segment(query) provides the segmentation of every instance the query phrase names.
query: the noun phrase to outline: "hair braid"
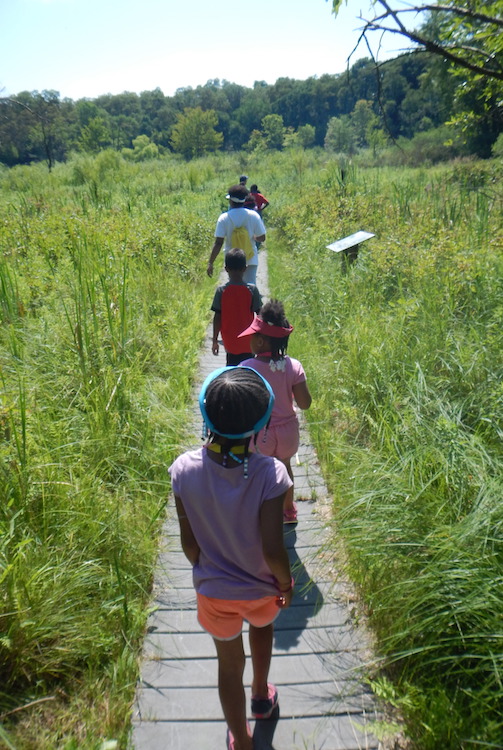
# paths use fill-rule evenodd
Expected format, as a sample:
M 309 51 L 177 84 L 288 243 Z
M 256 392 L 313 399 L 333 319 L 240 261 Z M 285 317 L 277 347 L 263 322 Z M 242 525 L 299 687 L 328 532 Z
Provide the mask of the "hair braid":
M 263 305 L 259 313 L 260 318 L 266 322 L 280 327 L 287 328 L 290 326 L 285 314 L 283 303 L 276 299 L 271 299 Z M 273 359 L 280 359 L 284 357 L 287 351 L 289 335 L 280 338 L 276 337 L 268 337 L 271 347 L 271 355 Z
M 232 369 L 226 370 L 209 383 L 205 396 L 205 407 L 208 416 L 217 431 L 229 435 L 239 435 L 252 429 L 257 422 L 265 415 L 269 406 L 270 394 L 260 375 L 253 370 L 246 368 L 237 367 Z

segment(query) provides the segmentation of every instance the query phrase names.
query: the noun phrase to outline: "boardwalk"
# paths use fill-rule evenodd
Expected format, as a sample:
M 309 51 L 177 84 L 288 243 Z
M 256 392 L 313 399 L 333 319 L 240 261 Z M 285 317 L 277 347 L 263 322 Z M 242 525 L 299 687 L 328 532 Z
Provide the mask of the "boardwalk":
M 356 750 L 380 747 L 371 733 L 371 722 L 377 718 L 372 696 L 359 679 L 368 656 L 365 634 L 352 623 L 349 589 L 344 583 L 333 583 L 333 570 L 337 563 L 323 548 L 327 533 L 322 519 L 327 510 L 327 494 L 306 429 L 302 426 L 298 461 L 294 463 L 295 488 L 299 514 L 298 526 L 285 526 L 285 536 L 296 584 L 293 606 L 282 612 L 276 622 L 273 658 L 270 677 L 278 688 L 280 700 L 278 715 L 267 721 L 254 722 L 254 750 Z M 217 693 L 217 664 L 213 640 L 199 627 L 189 565 L 180 549 L 176 517 L 171 506 L 168 512 L 154 589 L 154 599 L 144 651 L 144 659 L 134 712 L 131 746 L 134 750 L 217 750 L 225 748 L 226 729 Z M 225 354 L 214 357 L 211 353 L 211 334 L 209 330 L 203 353 L 197 391 L 206 374 L 225 363 Z M 200 444 L 201 417 L 194 397 L 192 446 Z M 263 295 L 267 294 L 266 256 L 262 252 L 258 284 Z M 248 658 L 244 683 L 250 685 L 251 670 Z M 249 655 L 245 634 L 245 649 Z

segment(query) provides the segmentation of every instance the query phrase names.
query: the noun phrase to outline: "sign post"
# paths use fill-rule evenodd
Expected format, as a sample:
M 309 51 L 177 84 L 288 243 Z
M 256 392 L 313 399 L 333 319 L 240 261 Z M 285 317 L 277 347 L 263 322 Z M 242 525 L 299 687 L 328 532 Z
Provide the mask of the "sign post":
M 355 261 L 358 255 L 359 245 L 363 242 L 375 236 L 374 234 L 364 231 L 360 231 L 355 233 L 330 244 L 326 247 L 334 252 L 338 253 L 343 252 L 341 257 L 344 270 Z

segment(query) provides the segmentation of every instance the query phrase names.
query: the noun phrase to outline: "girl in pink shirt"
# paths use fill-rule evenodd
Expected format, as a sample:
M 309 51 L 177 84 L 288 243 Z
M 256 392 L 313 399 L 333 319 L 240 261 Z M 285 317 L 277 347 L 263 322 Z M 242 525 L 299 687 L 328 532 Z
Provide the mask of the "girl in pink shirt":
M 269 385 L 255 370 L 243 367 L 225 367 L 212 373 L 203 384 L 199 402 L 209 440 L 204 447 L 184 453 L 176 459 L 169 469 L 179 522 L 182 548 L 193 567 L 193 580 L 197 595 L 198 619 L 203 628 L 214 637 L 219 667 L 219 696 L 228 727 L 227 750 L 253 750 L 253 743 L 246 715 L 243 675 L 245 660 L 241 630 L 245 618 L 249 623 L 249 636 L 253 670 L 251 712 L 256 719 L 269 719 L 278 705 L 278 691 L 268 680 L 273 640 L 273 623 L 281 608 L 291 605 L 293 586 L 288 555 L 284 546 L 282 513 L 284 497 L 291 483 L 284 466 L 273 458 L 249 452 L 249 443 L 269 420 L 275 397 Z
M 299 444 L 299 426 L 294 404 L 304 410 L 310 407 L 312 399 L 307 385 L 305 373 L 301 363 L 286 354 L 289 336 L 293 330 L 285 316 L 283 305 L 280 301 L 272 299 L 264 305 L 249 327 L 239 336 L 251 335 L 250 346 L 255 358 L 242 361 L 243 366 L 251 367 L 261 374 L 269 383 L 275 395 L 275 401 L 270 422 L 259 434 L 257 442 L 257 450 L 263 454 L 276 457 L 285 465 L 293 485 L 286 493 L 284 505 L 284 523 L 297 523 L 297 509 L 294 501 L 293 478 L 291 459 L 297 452 Z

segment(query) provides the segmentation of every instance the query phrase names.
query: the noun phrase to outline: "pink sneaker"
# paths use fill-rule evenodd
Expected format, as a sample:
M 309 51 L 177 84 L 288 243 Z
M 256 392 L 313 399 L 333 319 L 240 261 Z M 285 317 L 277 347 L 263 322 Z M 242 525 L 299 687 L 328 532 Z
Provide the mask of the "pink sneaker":
M 278 692 L 274 685 L 269 683 L 268 686 L 268 697 L 265 699 L 252 696 L 251 703 L 251 710 L 252 714 L 255 719 L 269 719 L 278 704 Z

